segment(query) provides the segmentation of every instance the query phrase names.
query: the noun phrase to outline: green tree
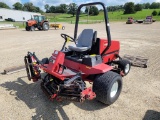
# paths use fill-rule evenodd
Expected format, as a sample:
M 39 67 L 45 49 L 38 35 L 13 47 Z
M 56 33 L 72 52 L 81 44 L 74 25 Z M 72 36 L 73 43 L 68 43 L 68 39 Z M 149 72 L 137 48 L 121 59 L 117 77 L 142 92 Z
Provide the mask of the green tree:
M 86 7 L 85 12 L 86 13 L 88 13 L 88 9 L 90 9 L 90 7 Z
M 61 9 L 60 6 L 56 6 L 55 14 L 56 13 L 61 13 Z
M 33 3 L 29 2 L 28 2 L 24 4 L 23 9 L 25 11 L 34 12 L 38 12 L 43 13 L 43 12 L 40 8 L 33 5 Z
M 0 2 L 0 8 L 5 8 L 10 9 L 10 8 L 6 3 Z
M 55 6 L 51 6 L 49 9 L 50 13 L 55 13 L 56 11 L 56 7 Z
M 29 2 L 28 2 L 24 4 L 23 9 L 23 10 L 31 12 L 35 12 L 35 8 L 36 9 L 34 5 L 33 7 L 33 3 Z
M 59 8 L 60 6 L 60 13 L 67 13 L 67 7 L 69 7 L 65 4 L 60 4 Z
M 45 13 L 38 7 L 34 6 L 35 8 L 34 12 Z
M 95 6 L 89 6 L 91 7 L 86 7 L 85 12 L 86 13 L 88 13 L 88 8 L 89 10 L 89 15 L 98 15 L 99 13 L 99 11 L 97 7 Z
M 98 15 L 99 13 L 99 11 L 97 7 L 95 5 L 93 8 L 93 15 Z
M 13 4 L 14 9 L 18 10 L 22 10 L 23 9 L 23 5 L 19 2 L 15 2 L 17 3 Z
M 123 9 L 123 5 L 118 5 L 114 6 L 108 6 L 107 9 L 110 13 L 111 12 L 121 10 Z
M 154 2 L 150 5 L 150 9 L 156 9 L 160 8 L 160 3 L 158 2 Z
M 156 10 L 155 9 L 152 13 L 153 16 L 156 16 L 158 14 Z
M 67 9 L 68 10 L 67 8 L 69 7 L 65 4 L 61 4 L 58 6 L 51 6 L 51 7 L 47 4 L 45 5 L 46 13 L 67 13 Z
M 68 7 L 68 13 L 73 15 L 73 17 L 76 13 L 78 7 L 77 4 L 73 3 L 70 3 Z
M 145 7 L 143 8 L 148 9 L 150 8 L 150 3 L 145 3 Z
M 49 13 L 50 11 L 49 12 L 50 8 L 50 7 L 47 3 L 44 7 L 46 11 L 46 13 Z
M 134 7 L 134 3 L 132 2 L 127 2 L 126 4 L 125 2 L 124 9 L 124 14 L 131 14 L 135 13 Z
M 134 10 L 137 11 L 142 11 L 142 5 L 141 4 L 137 4 L 134 6 Z

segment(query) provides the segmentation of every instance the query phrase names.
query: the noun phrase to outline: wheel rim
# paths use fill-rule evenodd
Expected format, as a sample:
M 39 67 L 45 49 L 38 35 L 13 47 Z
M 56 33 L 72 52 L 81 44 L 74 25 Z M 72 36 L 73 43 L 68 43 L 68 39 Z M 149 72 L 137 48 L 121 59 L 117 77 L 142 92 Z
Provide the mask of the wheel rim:
M 128 73 L 130 69 L 130 65 L 128 63 L 125 67 L 125 73 L 127 74 Z
M 118 83 L 119 82 L 115 81 L 111 89 L 110 96 L 112 98 L 115 96 L 118 90 Z

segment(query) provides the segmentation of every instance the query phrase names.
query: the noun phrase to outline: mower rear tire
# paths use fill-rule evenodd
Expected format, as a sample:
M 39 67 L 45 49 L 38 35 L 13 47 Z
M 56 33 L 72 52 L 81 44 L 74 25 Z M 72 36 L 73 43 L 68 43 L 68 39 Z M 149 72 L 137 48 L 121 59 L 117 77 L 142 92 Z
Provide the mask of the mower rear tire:
M 95 79 L 93 83 L 93 90 L 96 94 L 96 99 L 101 102 L 105 104 L 110 105 L 115 102 L 118 98 L 121 92 L 122 88 L 122 78 L 119 74 L 112 71 L 109 71 L 105 73 L 97 76 Z
M 119 61 L 119 66 L 118 66 L 123 72 L 125 77 L 127 74 L 128 74 L 131 68 L 131 64 L 130 61 L 123 59 Z
M 35 31 L 35 27 L 33 26 L 31 26 L 30 31 Z
M 49 24 L 46 22 L 44 22 L 42 27 L 44 31 L 48 31 L 49 29 Z

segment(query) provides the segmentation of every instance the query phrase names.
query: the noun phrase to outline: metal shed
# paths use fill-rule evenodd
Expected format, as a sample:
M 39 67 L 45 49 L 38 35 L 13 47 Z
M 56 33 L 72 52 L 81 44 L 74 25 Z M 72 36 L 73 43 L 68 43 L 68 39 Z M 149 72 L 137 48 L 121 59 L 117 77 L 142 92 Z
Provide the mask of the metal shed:
M 41 13 L 30 12 L 17 10 L 10 9 L 0 8 L 0 21 L 4 21 L 5 19 L 10 18 L 15 19 L 15 21 L 26 21 L 32 18 L 31 17 L 31 16 L 36 15 L 41 15 Z

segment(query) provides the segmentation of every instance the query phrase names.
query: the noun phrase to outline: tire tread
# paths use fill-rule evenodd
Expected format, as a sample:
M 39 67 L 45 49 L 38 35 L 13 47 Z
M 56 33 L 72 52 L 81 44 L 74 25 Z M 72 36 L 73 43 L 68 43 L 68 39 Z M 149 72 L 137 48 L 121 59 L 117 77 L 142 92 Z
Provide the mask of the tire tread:
M 109 105 L 113 103 L 109 100 L 108 99 L 107 90 L 108 92 L 111 83 L 114 78 L 115 80 L 115 78 L 120 76 L 119 74 L 112 71 L 109 71 L 96 77 L 96 79 L 94 81 L 93 86 L 93 90 L 96 94 L 96 99 L 101 102 L 105 104 L 108 104 Z

